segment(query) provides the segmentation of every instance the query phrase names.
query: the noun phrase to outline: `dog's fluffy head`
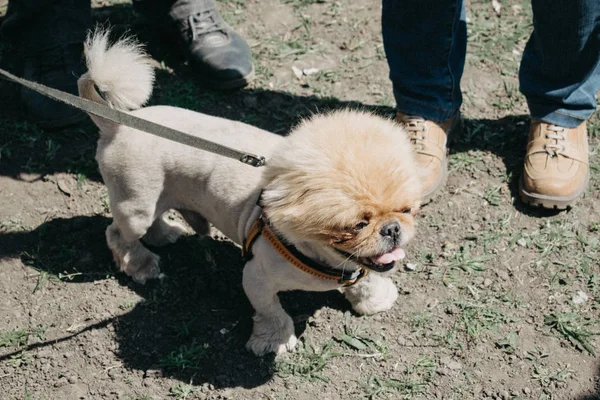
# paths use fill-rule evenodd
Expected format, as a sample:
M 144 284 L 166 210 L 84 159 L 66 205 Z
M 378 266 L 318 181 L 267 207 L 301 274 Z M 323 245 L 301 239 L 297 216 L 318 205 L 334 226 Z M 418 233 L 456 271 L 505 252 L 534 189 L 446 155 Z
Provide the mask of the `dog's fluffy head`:
M 325 246 L 338 256 L 341 263 L 346 257 L 377 272 L 388 271 L 404 254 L 400 248 L 414 235 L 414 215 L 420 205 L 421 189 L 418 172 L 409 140 L 404 129 L 391 121 L 364 112 L 338 111 L 330 114 L 315 116 L 301 123 L 291 134 L 269 161 L 266 170 L 262 203 L 266 216 L 274 228 L 283 236 L 294 243 L 309 242 Z

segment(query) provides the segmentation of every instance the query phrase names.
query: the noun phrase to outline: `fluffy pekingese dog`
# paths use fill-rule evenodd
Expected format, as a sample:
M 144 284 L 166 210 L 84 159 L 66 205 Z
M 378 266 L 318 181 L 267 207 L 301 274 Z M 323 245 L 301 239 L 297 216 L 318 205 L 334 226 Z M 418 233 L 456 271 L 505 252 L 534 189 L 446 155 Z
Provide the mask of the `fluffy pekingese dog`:
M 141 241 L 157 246 L 175 242 L 187 229 L 165 218 L 165 212 L 176 209 L 199 235 L 207 234 L 211 223 L 236 244 L 243 244 L 259 218 L 269 234 L 255 234 L 249 250 L 253 254 L 243 269 L 243 287 L 255 311 L 253 332 L 246 346 L 257 355 L 290 351 L 297 341 L 292 320 L 279 303 L 277 292 L 297 289 L 312 291 L 341 290 L 358 314 L 371 314 L 390 309 L 397 298 L 397 289 L 387 274 L 404 255 L 402 247 L 413 236 L 415 212 L 420 204 L 421 191 L 419 178 L 410 143 L 404 130 L 393 122 L 364 112 L 340 111 L 311 117 L 300 124 L 285 138 L 245 124 L 170 106 L 141 107 L 151 95 L 154 77 L 150 60 L 136 42 L 121 39 L 110 47 L 107 32 L 95 32 L 86 42 L 87 73 L 78 80 L 80 97 L 123 110 L 133 110 L 131 114 L 213 141 L 267 157 L 267 167 L 254 168 L 236 161 L 173 142 L 91 115 L 100 132 L 96 157 L 103 178 L 109 192 L 113 221 L 106 231 L 107 242 L 120 269 L 140 283 L 159 275 L 159 257 L 146 248 Z M 321 266 L 313 270 L 302 267 L 309 264 Z M 278 245 L 267 239 L 275 237 Z

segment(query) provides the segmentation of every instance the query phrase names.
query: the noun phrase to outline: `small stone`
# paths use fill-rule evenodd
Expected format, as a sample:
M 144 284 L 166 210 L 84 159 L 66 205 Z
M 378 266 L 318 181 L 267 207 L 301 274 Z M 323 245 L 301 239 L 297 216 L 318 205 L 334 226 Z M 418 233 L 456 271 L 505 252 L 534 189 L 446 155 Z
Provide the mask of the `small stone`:
M 522 247 L 526 247 L 527 246 L 527 242 L 525 238 L 521 238 L 519 239 L 518 239 L 516 243 L 520 246 Z
M 319 69 L 317 68 L 306 68 L 302 70 L 303 74 L 307 76 L 310 75 L 315 74 L 319 72 Z
M 405 269 L 411 271 L 413 271 L 417 269 L 418 265 L 415 263 L 406 263 L 405 265 Z
M 589 296 L 584 292 L 580 290 L 572 297 L 572 302 L 576 305 L 581 305 L 585 303 L 589 300 Z
M 452 361 L 447 364 L 447 367 L 452 370 L 459 370 L 463 368 L 462 364 L 460 362 L 454 361 Z
M 498 393 L 498 397 L 503 400 L 508 400 L 510 399 L 510 395 L 508 391 L 504 390 L 504 391 Z
M 507 271 L 502 269 L 495 271 L 498 277 L 503 280 L 506 281 L 507 281 L 511 278 L 510 277 Z
M 442 367 L 443 368 L 440 368 L 436 369 L 436 373 L 442 376 L 446 376 L 450 374 L 450 370 Z
M 61 377 L 54 383 L 54 387 L 55 387 L 59 388 L 64 386 L 68 384 L 68 382 L 66 378 L 65 377 Z
M 458 249 L 458 245 L 452 242 L 448 241 L 446 241 L 445 243 L 444 241 L 443 248 L 445 250 L 449 250 L 449 251 L 453 250 L 457 250 Z
M 161 378 L 163 375 L 162 371 L 159 369 L 147 369 L 144 374 L 144 378 Z
M 524 387 L 522 390 L 525 395 L 529 395 L 531 393 L 531 389 L 528 387 Z
M 303 75 L 303 74 L 302 70 L 294 66 L 292 66 L 292 70 L 295 76 L 299 79 L 301 79 Z
M 473 223 L 471 227 L 473 231 L 477 231 L 481 230 L 481 225 L 477 223 Z
M 61 191 L 68 196 L 72 195 L 71 194 L 71 190 L 68 183 L 63 179 L 58 179 L 57 185 L 60 190 Z
M 68 377 L 68 382 L 71 384 L 75 384 L 78 380 L 78 379 L 77 375 L 72 375 Z
M 490 398 L 495 396 L 495 395 L 492 389 L 484 389 L 484 391 L 483 391 L 485 395 L 485 396 Z
M 452 305 L 448 305 L 445 310 L 445 313 L 449 315 L 453 315 L 458 314 L 459 310 L 457 306 L 450 304 Z
M 51 358 L 52 356 L 52 351 L 50 350 L 45 349 L 38 351 L 35 355 L 35 357 L 39 359 L 42 358 Z
M 153 386 L 153 382 L 151 378 L 146 378 L 145 380 L 144 378 L 142 382 L 145 387 L 149 387 Z
M 483 285 L 485 287 L 490 287 L 492 285 L 493 281 L 491 279 L 487 278 L 485 280 L 484 278 Z

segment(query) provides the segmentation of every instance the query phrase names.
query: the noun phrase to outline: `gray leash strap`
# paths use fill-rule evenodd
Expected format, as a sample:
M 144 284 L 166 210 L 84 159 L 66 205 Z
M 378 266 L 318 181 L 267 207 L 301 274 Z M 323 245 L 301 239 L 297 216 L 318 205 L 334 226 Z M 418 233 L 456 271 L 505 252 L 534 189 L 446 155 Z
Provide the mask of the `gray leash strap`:
M 13 82 L 20 84 L 45 96 L 64 103 L 75 108 L 122 125 L 130 127 L 169 140 L 240 161 L 245 164 L 255 167 L 265 166 L 266 162 L 264 157 L 244 152 L 198 137 L 152 122 L 98 103 L 33 82 L 15 76 L 0 68 L 0 75 Z

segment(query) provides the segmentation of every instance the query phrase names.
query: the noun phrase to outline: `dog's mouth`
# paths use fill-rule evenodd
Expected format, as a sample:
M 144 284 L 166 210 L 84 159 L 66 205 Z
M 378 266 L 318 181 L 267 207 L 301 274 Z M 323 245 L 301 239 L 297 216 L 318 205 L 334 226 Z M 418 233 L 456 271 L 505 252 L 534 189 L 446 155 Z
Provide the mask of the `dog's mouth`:
M 357 257 L 353 255 L 337 249 L 335 249 L 345 257 L 351 259 L 357 263 L 375 272 L 381 272 L 381 273 L 389 271 L 394 268 L 396 263 L 405 258 L 405 253 L 403 249 L 399 248 L 393 248 L 391 251 L 374 256 L 368 257 Z

